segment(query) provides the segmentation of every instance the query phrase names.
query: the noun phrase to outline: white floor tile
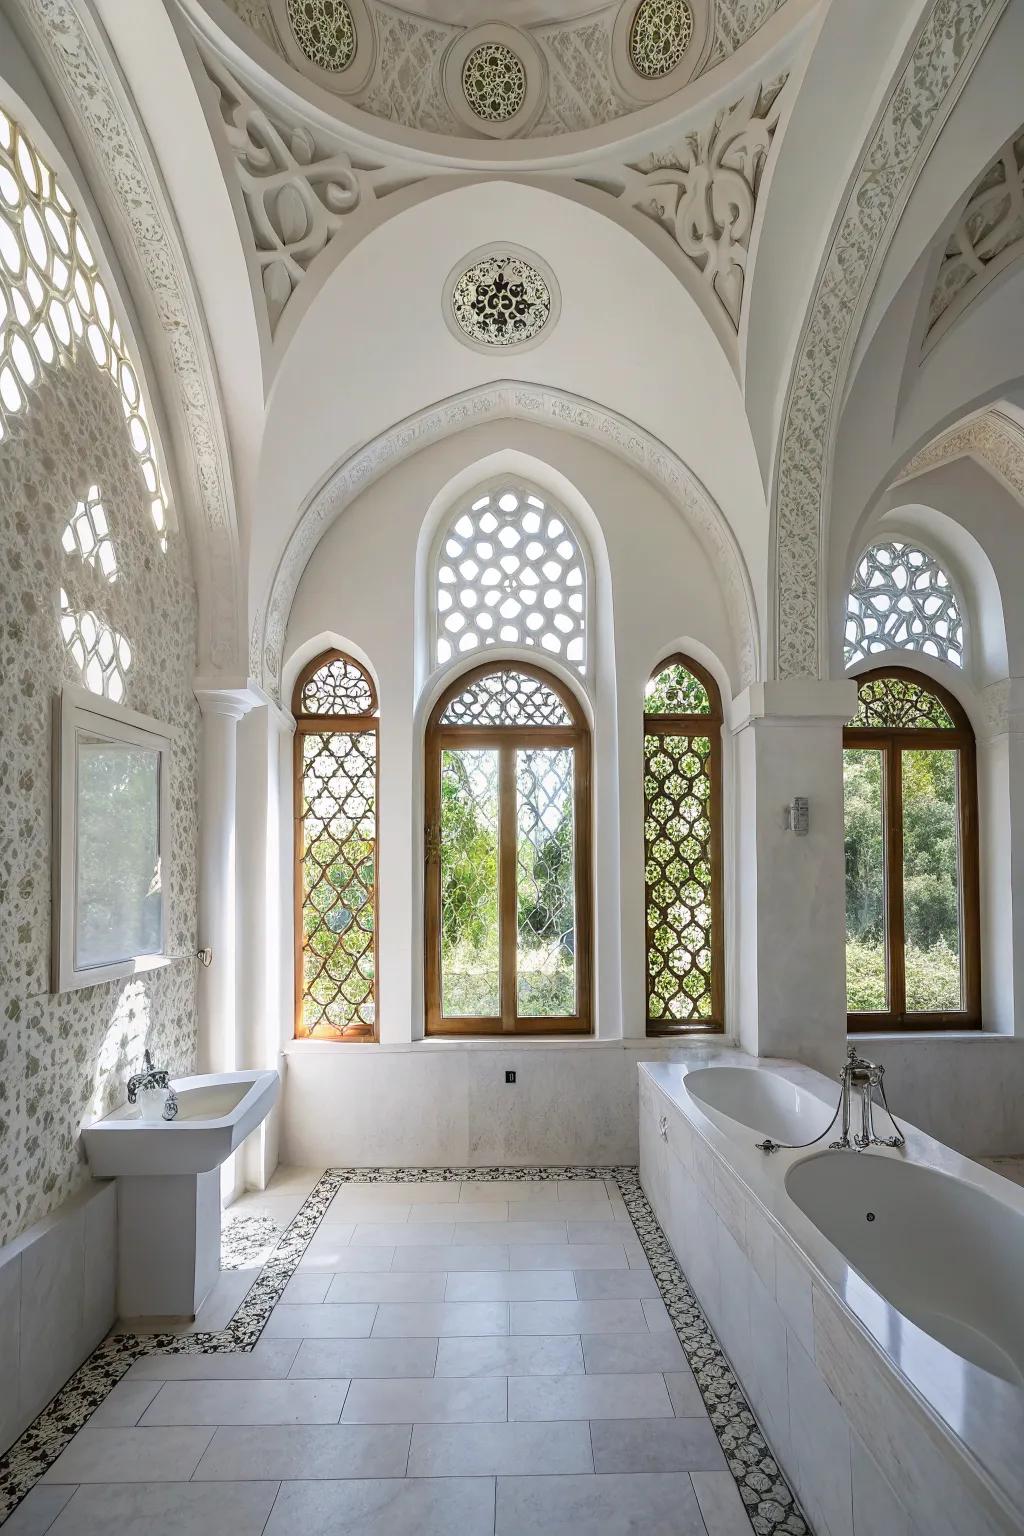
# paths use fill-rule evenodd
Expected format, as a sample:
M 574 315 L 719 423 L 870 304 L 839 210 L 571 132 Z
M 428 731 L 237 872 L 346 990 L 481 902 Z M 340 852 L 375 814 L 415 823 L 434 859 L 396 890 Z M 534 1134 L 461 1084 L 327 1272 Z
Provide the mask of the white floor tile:
M 477 1246 L 438 1244 L 430 1246 L 396 1249 L 391 1269 L 396 1272 L 470 1272 L 509 1269 L 509 1248 L 496 1245 Z
M 581 1300 L 618 1299 L 657 1299 L 659 1295 L 657 1284 L 652 1273 L 624 1268 L 616 1270 L 582 1270 L 574 1272 L 577 1296 Z
M 594 1301 L 531 1301 L 510 1303 L 510 1333 L 515 1334 L 629 1333 L 649 1331 L 642 1304 L 639 1300 L 598 1300 Z
M 143 1380 L 138 1379 L 132 1380 L 124 1379 L 117 1384 L 91 1416 L 88 1422 L 91 1427 L 130 1427 L 136 1425 L 147 1407 L 160 1389 L 162 1382 L 157 1379 Z
M 690 1476 L 708 1536 L 750 1536 L 750 1520 L 732 1474 L 727 1471 L 694 1471 Z
M 583 1356 L 579 1338 L 544 1335 L 530 1337 L 450 1338 L 439 1340 L 435 1373 L 435 1377 L 547 1375 L 583 1374 Z
M 611 1474 L 602 1476 L 530 1477 L 504 1477 L 498 1479 L 495 1533 L 499 1536 L 640 1536 L 706 1536 L 689 1477 L 685 1474 Z
M 395 1253 L 394 1245 L 379 1247 L 362 1247 L 356 1248 L 346 1245 L 324 1243 L 315 1249 L 308 1248 L 299 1262 L 298 1269 L 300 1273 L 310 1270 L 330 1271 L 335 1273 L 360 1272 L 382 1272 L 390 1270 Z
M 300 1381 L 171 1382 L 164 1385 L 143 1416 L 142 1427 L 172 1425 L 293 1424 L 337 1423 L 348 1388 L 348 1380 Z
M 675 1335 L 636 1332 L 626 1333 L 584 1334 L 582 1341 L 587 1372 L 591 1374 L 607 1374 L 682 1371 L 687 1369 L 685 1355 Z
M 672 1407 L 662 1375 L 648 1374 L 537 1376 L 510 1378 L 508 1384 L 509 1421 L 548 1419 L 564 1420 L 672 1417 Z
M 460 1479 L 408 1479 L 284 1483 L 266 1527 L 267 1536 L 374 1536 L 492 1536 L 494 1525 L 494 1480 L 477 1477 Z
M 506 1381 L 500 1380 L 453 1379 L 358 1380 L 353 1382 L 342 1418 L 344 1423 L 476 1423 L 505 1420 L 507 1416 Z
M 670 1371 L 666 1370 L 665 1379 L 676 1417 L 701 1417 L 708 1413 L 694 1375 L 687 1364 Z
M 507 1202 L 497 1201 L 474 1201 L 470 1199 L 464 1199 L 456 1204 L 444 1203 L 436 1205 L 424 1202 L 410 1208 L 410 1223 L 451 1223 L 453 1219 L 458 1223 L 473 1221 L 495 1222 L 507 1219 Z
M 330 1425 L 219 1427 L 195 1472 L 193 1480 L 239 1480 L 258 1471 L 261 1478 L 275 1480 L 400 1477 L 405 1476 L 412 1426 L 388 1425 Z
M 329 1271 L 319 1272 L 296 1272 L 287 1283 L 280 1298 L 283 1303 L 304 1305 L 313 1304 L 320 1304 L 325 1301 L 334 1276 Z M 353 1298 L 338 1297 L 340 1301 Z
M 591 1425 L 594 1462 L 596 1472 L 657 1473 L 664 1472 L 727 1471 L 725 1458 L 710 1420 L 693 1418 L 597 1420 Z
M 170 1481 L 188 1481 L 212 1437 L 213 1429 L 199 1427 L 103 1429 L 85 1425 L 44 1475 L 45 1483 L 108 1483 Z
M 510 1264 L 513 1269 L 534 1269 L 547 1268 L 580 1270 L 585 1269 L 626 1269 L 627 1256 L 623 1245 L 606 1245 L 556 1244 L 519 1245 L 510 1250 Z
M 433 1375 L 438 1346 L 436 1338 L 418 1338 L 380 1339 L 340 1339 L 302 1341 L 290 1373 L 291 1379 L 344 1378 L 403 1378 Z
M 228 1380 L 249 1379 L 266 1380 L 287 1378 L 299 1347 L 298 1340 L 265 1341 L 261 1339 L 250 1352 L 224 1351 L 208 1355 L 156 1354 L 144 1357 L 133 1364 L 125 1380 Z
M 435 1245 L 451 1242 L 455 1224 L 427 1223 L 360 1222 L 356 1224 L 351 1240 L 351 1247 L 373 1246 L 378 1247 L 391 1245 L 395 1247 Z
M 515 1246 L 546 1244 L 564 1244 L 566 1240 L 566 1225 L 565 1221 L 543 1220 L 539 1221 L 489 1221 L 469 1222 L 457 1221 L 455 1225 L 454 1238 L 455 1243 L 473 1245 L 494 1243 Z
M 59 1512 L 76 1491 L 74 1487 L 58 1485 L 49 1486 L 37 1484 L 21 1502 L 3 1525 L 4 1536 L 45 1536 Z
M 332 1277 L 326 1299 L 329 1303 L 428 1301 L 441 1301 L 445 1299 L 445 1276 L 443 1272 L 423 1273 L 371 1272 L 366 1274 L 348 1273 Z
M 409 1476 L 584 1473 L 594 1471 L 588 1423 L 495 1423 L 480 1425 L 415 1425 L 409 1460 Z
M 444 1299 L 451 1301 L 576 1300 L 577 1292 L 572 1271 L 538 1270 L 539 1271 L 475 1272 L 448 1275 Z
M 279 1303 L 274 1309 L 264 1329 L 263 1339 L 292 1338 L 356 1338 L 370 1335 L 377 1309 L 373 1303 L 327 1303 L 320 1305 L 294 1305 Z
M 509 1333 L 509 1309 L 507 1303 L 491 1302 L 415 1302 L 411 1303 L 384 1303 L 379 1306 L 372 1332 L 374 1338 L 397 1338 L 463 1336 L 481 1336 Z
M 79 1488 L 50 1528 L 50 1536 L 213 1536 L 260 1536 L 278 1491 L 276 1481 L 251 1481 L 230 1484 L 158 1483 L 120 1483 Z

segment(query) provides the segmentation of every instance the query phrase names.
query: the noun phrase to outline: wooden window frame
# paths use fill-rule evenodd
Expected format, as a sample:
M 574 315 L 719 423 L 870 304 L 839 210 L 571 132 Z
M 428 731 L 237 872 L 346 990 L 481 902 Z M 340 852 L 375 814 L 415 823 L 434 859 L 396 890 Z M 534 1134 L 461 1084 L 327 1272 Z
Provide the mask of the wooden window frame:
M 578 699 L 564 683 L 544 669 L 520 660 L 493 659 L 462 673 L 446 688 L 432 710 L 425 735 L 425 1027 L 427 1036 L 586 1035 L 592 1034 L 592 834 L 591 735 Z M 577 1011 L 574 1016 L 550 1018 L 519 1018 L 516 1012 L 516 945 L 505 943 L 506 932 L 518 933 L 516 878 L 517 844 L 515 772 L 516 751 L 522 747 L 574 748 L 575 944 Z M 441 1011 L 441 927 L 440 812 L 442 751 L 447 748 L 474 747 L 499 752 L 499 937 L 501 1011 L 498 1017 L 444 1018 Z M 439 723 L 448 704 L 480 677 L 507 669 L 538 680 L 560 698 L 573 722 L 570 726 L 444 725 Z
M 853 678 L 859 688 L 866 680 L 892 678 L 911 683 L 938 698 L 955 726 L 910 728 L 845 726 L 843 734 L 843 749 L 880 751 L 882 755 L 882 803 L 885 892 L 885 936 L 888 1009 L 847 1013 L 849 1033 L 981 1030 L 981 1002 L 979 832 L 975 735 L 963 706 L 950 691 L 917 669 L 888 665 L 859 672 Z M 963 1009 L 949 1012 L 918 1012 L 906 1010 L 903 877 L 902 752 L 931 748 L 955 751 L 959 754 L 957 785 L 960 876 L 961 957 Z
M 708 818 L 711 826 L 710 849 L 711 877 L 711 973 L 712 1015 L 709 1019 L 672 1021 L 646 1019 L 647 1036 L 673 1036 L 725 1032 L 725 1000 L 722 798 L 722 740 L 723 712 L 720 691 L 712 674 L 692 657 L 680 652 L 665 657 L 652 670 L 651 681 L 669 667 L 677 664 L 690 672 L 705 688 L 710 706 L 709 713 L 644 714 L 644 736 L 704 736 L 710 739 L 708 770 L 710 783 Z M 645 947 L 644 989 L 644 1012 L 649 1015 L 649 971 L 653 934 L 650 922 L 649 892 L 645 873 L 644 886 Z M 646 871 L 646 825 L 650 804 L 644 791 L 644 862 Z
M 320 653 L 301 670 L 293 689 L 292 710 L 296 724 L 293 746 L 293 858 L 294 880 L 294 1006 L 293 1032 L 294 1038 L 317 1039 L 313 1036 L 299 1034 L 305 989 L 303 916 L 305 899 L 303 856 L 303 738 L 310 734 L 372 734 L 374 739 L 374 898 L 373 902 L 374 1024 L 372 1030 L 363 1025 L 349 1034 L 320 1043 L 342 1044 L 374 1042 L 379 1041 L 379 783 L 379 707 L 376 686 L 366 667 L 348 653 L 332 647 Z M 303 688 L 312 676 L 335 660 L 342 660 L 362 673 L 370 692 L 373 714 L 305 714 L 301 708 Z

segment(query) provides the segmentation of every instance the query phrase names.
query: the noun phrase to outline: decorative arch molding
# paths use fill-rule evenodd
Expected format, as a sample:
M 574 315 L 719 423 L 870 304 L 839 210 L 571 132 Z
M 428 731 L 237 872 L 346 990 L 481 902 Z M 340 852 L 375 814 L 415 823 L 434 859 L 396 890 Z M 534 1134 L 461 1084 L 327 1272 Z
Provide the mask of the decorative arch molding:
M 122 244 L 152 297 L 152 307 L 166 342 L 161 371 L 165 384 L 164 403 L 175 419 L 178 461 L 188 483 L 185 503 L 195 509 L 189 526 L 194 541 L 193 565 L 200 594 L 200 671 L 235 667 L 244 655 L 239 554 L 230 455 L 219 404 L 216 372 L 195 284 L 163 183 L 137 112 L 121 79 L 116 59 L 86 0 L 17 0 L 64 108 L 74 116 L 76 146 L 93 191 L 102 191 L 104 212 L 115 219 Z
M 594 442 L 648 477 L 666 496 L 692 528 L 719 576 L 736 647 L 740 687 L 755 681 L 759 674 L 759 632 L 755 599 L 748 571 L 734 535 L 718 505 L 686 464 L 663 443 L 627 418 L 578 396 L 541 385 L 502 381 L 467 390 L 400 422 L 338 464 L 307 503 L 279 561 L 263 607 L 255 616 L 251 634 L 250 671 L 278 701 L 287 621 L 301 576 L 323 534 L 365 489 L 421 449 L 477 425 L 501 418 L 530 421 L 570 432 Z
M 957 424 L 940 434 L 913 456 L 898 473 L 892 483 L 901 484 L 960 457 L 969 456 L 1004 483 L 1016 498 L 1024 505 L 1024 426 L 994 406 L 985 411 Z
M 773 665 L 779 677 L 817 677 L 828 665 L 822 554 L 838 421 L 859 328 L 878 273 L 924 161 L 1009 0 L 932 0 L 867 140 L 841 206 L 807 314 L 791 371 L 780 436 L 772 499 Z

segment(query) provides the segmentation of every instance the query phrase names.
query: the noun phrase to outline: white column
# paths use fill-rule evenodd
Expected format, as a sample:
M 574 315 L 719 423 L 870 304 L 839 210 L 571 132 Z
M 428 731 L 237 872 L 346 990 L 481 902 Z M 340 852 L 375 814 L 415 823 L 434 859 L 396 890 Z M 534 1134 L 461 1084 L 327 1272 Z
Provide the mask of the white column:
M 237 725 L 249 706 L 239 690 L 196 689 L 202 713 L 200 760 L 200 799 L 199 948 L 212 950 L 211 964 L 198 966 L 199 1064 L 201 1072 L 234 1070 L 238 1058 L 235 1034 L 235 885 Z
M 1024 678 L 1006 678 L 990 685 L 981 696 L 984 717 L 977 730 L 982 973 L 982 1015 L 985 1031 L 1024 1036 L 1024 763 Z
M 734 950 L 736 1008 L 741 1045 L 753 1054 L 791 1057 L 830 1072 L 838 1070 L 846 1039 L 845 958 L 845 893 L 842 728 L 856 711 L 856 685 L 846 679 L 834 681 L 791 680 L 755 685 L 734 701 L 732 727 L 736 735 L 736 852 L 737 937 Z M 810 830 L 802 837 L 786 827 L 786 808 L 796 796 L 808 797 Z

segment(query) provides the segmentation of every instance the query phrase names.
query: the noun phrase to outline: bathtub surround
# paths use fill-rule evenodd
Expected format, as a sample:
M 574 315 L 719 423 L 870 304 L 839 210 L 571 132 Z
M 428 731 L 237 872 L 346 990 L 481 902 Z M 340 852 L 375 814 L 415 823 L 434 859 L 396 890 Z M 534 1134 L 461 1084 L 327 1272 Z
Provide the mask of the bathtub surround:
M 599 1197 L 613 1219 L 599 1224 L 620 1230 L 620 1268 L 572 1268 L 583 1261 L 566 1221 L 560 1246 L 578 1283 L 610 1277 L 619 1295 L 625 1278 L 649 1275 L 664 1304 L 669 1337 L 673 1332 L 681 1347 L 679 1368 L 662 1377 L 654 1357 L 667 1358 L 654 1302 L 579 1301 L 563 1305 L 579 1314 L 559 1320 L 559 1327 L 604 1328 L 583 1337 L 583 1353 L 592 1352 L 582 1371 L 578 1363 L 569 1375 L 547 1375 L 549 1367 L 521 1364 L 509 1385 L 509 1405 L 515 1396 L 517 1409 L 505 1408 L 505 1382 L 498 1375 L 465 1380 L 480 1396 L 489 1388 L 500 1389 L 502 1412 L 493 1414 L 495 1436 L 505 1421 L 518 1423 L 514 1434 L 523 1439 L 532 1420 L 541 1422 L 544 1444 L 551 1448 L 577 1426 L 575 1420 L 565 1421 L 555 1402 L 558 1390 L 569 1390 L 580 1405 L 573 1412 L 593 1418 L 584 1459 L 553 1466 L 545 1483 L 545 1500 L 587 1501 L 594 1469 L 603 1480 L 599 1487 L 604 1510 L 637 1510 L 636 1499 L 651 1494 L 655 1479 L 661 1477 L 673 1520 L 684 1519 L 687 1533 L 707 1530 L 713 1536 L 738 1536 L 742 1528 L 762 1536 L 812 1536 L 731 1371 L 699 1308 L 641 1189 L 635 1168 L 554 1167 L 513 1170 L 496 1167 L 474 1169 L 330 1170 L 321 1177 L 292 1220 L 230 1322 L 220 1330 L 181 1335 L 113 1335 L 93 1355 L 0 1463 L 0 1523 L 27 1497 L 26 1516 L 53 1516 L 63 1505 L 61 1483 L 39 1482 L 129 1372 L 142 1390 L 146 1382 L 152 1383 L 151 1399 L 165 1377 L 187 1389 L 190 1375 L 202 1381 L 205 1373 L 196 1365 L 191 1371 L 181 1356 L 236 1356 L 240 1368 L 222 1370 L 222 1381 L 257 1381 L 252 1366 L 276 1377 L 262 1386 L 297 1387 L 303 1379 L 293 1363 L 287 1384 L 266 1356 L 258 1363 L 253 1349 L 272 1350 L 272 1319 L 286 1287 L 319 1275 L 318 1266 L 300 1267 L 322 1222 L 321 1241 L 335 1231 L 342 1246 L 357 1255 L 348 1225 L 334 1223 L 329 1210 L 339 1193 L 382 1189 L 393 1196 L 402 1185 L 430 1203 L 429 1184 L 441 1185 L 453 1210 L 500 1197 L 496 1211 L 513 1209 L 519 1195 L 529 1202 L 535 1185 L 567 1209 L 575 1209 L 574 1191 Z M 628 1407 L 632 1383 L 642 1383 L 650 1394 L 660 1390 L 655 1419 L 638 1418 L 655 1467 L 694 1467 L 690 1475 L 647 1469 L 642 1492 L 630 1487 L 629 1474 L 616 1473 L 617 1459 L 632 1469 L 639 1465 L 631 1451 L 624 1413 L 641 1413 L 639 1402 Z M 452 1457 L 444 1445 L 444 1427 L 437 1422 L 413 1430 L 420 1466 L 408 1468 L 411 1496 L 419 1496 L 418 1479 L 431 1474 L 431 1456 Z M 456 1389 L 459 1367 L 446 1376 L 437 1370 L 416 1382 L 368 1378 L 354 1383 L 367 1401 L 392 1387 L 422 1386 L 421 1398 Z M 285 1484 L 278 1496 L 282 1521 L 293 1498 L 317 1487 L 329 1489 L 334 1503 L 365 1483 Z M 482 1278 L 479 1269 L 466 1271 L 458 1253 L 478 1250 L 456 1237 L 436 1246 L 439 1262 L 453 1266 L 448 1278 Z M 495 1334 L 495 1343 L 549 1344 L 551 1319 L 530 1327 L 524 1313 L 511 1334 Z M 652 1346 L 652 1370 L 637 1376 L 613 1360 L 617 1343 L 634 1353 L 646 1338 Z M 600 1307 L 644 1307 L 631 1332 L 608 1331 L 611 1320 L 598 1317 Z M 524 1499 L 535 1487 L 530 1478 L 505 1477 L 499 1480 L 499 1501 Z M 133 1435 L 190 1434 L 197 1440 L 197 1459 L 213 1438 L 214 1430 L 122 1430 L 127 1444 Z M 505 1271 L 495 1257 L 488 1278 L 516 1275 L 550 1280 L 551 1269 L 533 1270 L 518 1264 Z M 465 1466 L 480 1497 L 493 1496 L 493 1484 L 481 1464 Z M 190 1491 L 206 1485 L 203 1478 L 183 1483 L 179 1471 L 174 1489 L 178 1509 L 186 1508 Z M 368 1414 L 377 1443 L 398 1432 L 381 1426 L 387 1410 L 380 1405 Z M 477 1453 L 493 1458 L 499 1453 L 497 1443 L 489 1450 L 465 1422 L 459 1426 L 460 1439 L 477 1443 Z M 136 1424 L 149 1399 L 143 1394 L 133 1411 L 108 1416 L 110 1423 Z M 321 1309 L 308 1294 L 305 1301 L 284 1310 L 309 1313 L 314 1329 Z M 288 1337 L 294 1330 L 287 1326 L 277 1334 L 293 1361 L 303 1346 Z M 514 1238 L 523 1224 L 498 1217 L 488 1224 Z M 492 1254 L 534 1254 L 530 1244 L 507 1248 L 492 1243 Z M 405 1360 L 414 1342 L 428 1342 L 437 1353 L 438 1340 L 418 1341 L 405 1337 L 399 1342 Z M 401 1476 L 406 1469 L 405 1447 L 399 1460 L 384 1476 Z M 357 1423 L 361 1416 L 356 1402 L 342 1425 Z M 96 1494 L 84 1488 L 79 1498 L 83 1509 Z M 78 1464 L 77 1481 L 96 1454 L 85 1446 L 90 1462 Z M 732 1478 L 726 1476 L 713 1436 L 717 1438 Z M 356 1266 L 339 1277 L 348 1284 L 359 1270 Z M 609 1233 L 604 1251 L 611 1255 L 615 1246 Z M 445 1346 L 464 1342 L 454 1337 L 439 1340 Z M 248 1462 L 234 1477 L 252 1475 Z M 539 1393 L 549 1407 L 528 1401 Z M 600 1288 L 592 1284 L 584 1294 L 597 1296 Z M 314 1432 L 304 1427 L 302 1438 L 310 1441 Z M 529 1465 L 535 1472 L 539 1444 Z M 254 1365 L 241 1369 L 246 1354 Z M 228 1438 L 244 1430 L 224 1430 Z M 454 1312 L 467 1302 L 452 1302 Z M 366 1276 L 377 1283 L 387 1276 Z M 393 1483 L 384 1487 L 396 1498 Z M 219 1379 L 214 1365 L 209 1380 Z M 548 1303 L 526 1303 L 527 1309 Z
M 0 966 L 4 989 L 0 1038 L 0 1243 L 12 1239 L 57 1206 L 89 1178 L 78 1144 L 80 1121 L 108 1111 L 124 1100 L 125 1083 L 148 1045 L 155 1060 L 177 1075 L 191 1068 L 195 1054 L 196 761 L 199 715 L 192 696 L 198 614 L 183 532 L 173 529 L 166 552 L 160 546 L 116 387 L 83 347 L 74 362 L 42 379 L 26 417 L 16 420 L 0 444 L 0 560 L 7 596 L 0 634 L 0 716 L 4 721 L 0 787 Z M 129 641 L 131 658 L 124 680 L 124 705 L 173 726 L 176 732 L 171 786 L 170 965 L 126 979 L 56 996 L 50 993 L 51 706 L 63 683 L 82 685 L 82 672 L 61 637 L 61 592 L 73 613 L 91 614 Z M 70 519 L 92 485 L 98 488 L 117 562 L 116 581 L 109 581 L 75 549 L 69 554 L 61 540 Z
M 719 1093 L 705 1071 L 695 1072 L 691 1094 L 685 1066 L 646 1063 L 641 1070 L 641 1182 L 818 1536 L 1017 1536 L 1024 1520 L 1024 1485 L 1019 1462 L 1024 1406 L 1019 1384 L 1021 1348 L 1010 1317 L 992 1324 L 1003 1372 L 1019 1378 L 1014 1385 L 967 1359 L 993 1344 L 969 1337 L 979 1305 L 1007 1310 L 989 1284 L 989 1269 L 1014 1276 L 1024 1223 L 1024 1192 L 903 1123 L 907 1150 L 816 1154 L 841 1161 L 845 1179 L 894 1170 L 893 1188 L 880 1185 L 873 1215 L 886 1231 L 880 1251 L 851 1252 L 858 1269 L 828 1240 L 868 1202 L 844 1182 L 826 1197 L 821 1231 L 809 1216 L 815 1195 L 798 1182 L 823 1178 L 814 1150 L 765 1154 L 754 1149 L 766 1121 L 795 1133 L 805 1120 L 805 1141 L 816 1135 L 835 1101 L 836 1084 L 793 1062 L 747 1061 L 733 1054 L 720 1057 L 723 1068 L 773 1078 L 768 1094 Z M 912 1178 L 919 1164 L 922 1188 L 906 1195 L 920 1206 L 933 1192 L 926 1181 L 938 1178 L 938 1195 L 964 1202 L 964 1219 L 937 1207 L 914 1248 L 914 1221 L 899 1219 L 895 1178 Z M 992 1222 L 955 1261 L 924 1250 L 923 1241 L 955 1243 L 969 1221 Z M 911 1267 L 915 1258 L 941 1275 L 948 1290 L 962 1276 L 972 1297 L 936 1294 Z M 937 1338 L 953 1339 L 956 1315 L 969 1323 L 956 1353 Z M 802 1113 L 796 1090 L 819 1102 Z M 900 1296 L 920 1327 L 894 1305 Z M 792 1166 L 799 1171 L 787 1192 L 786 1175 Z

